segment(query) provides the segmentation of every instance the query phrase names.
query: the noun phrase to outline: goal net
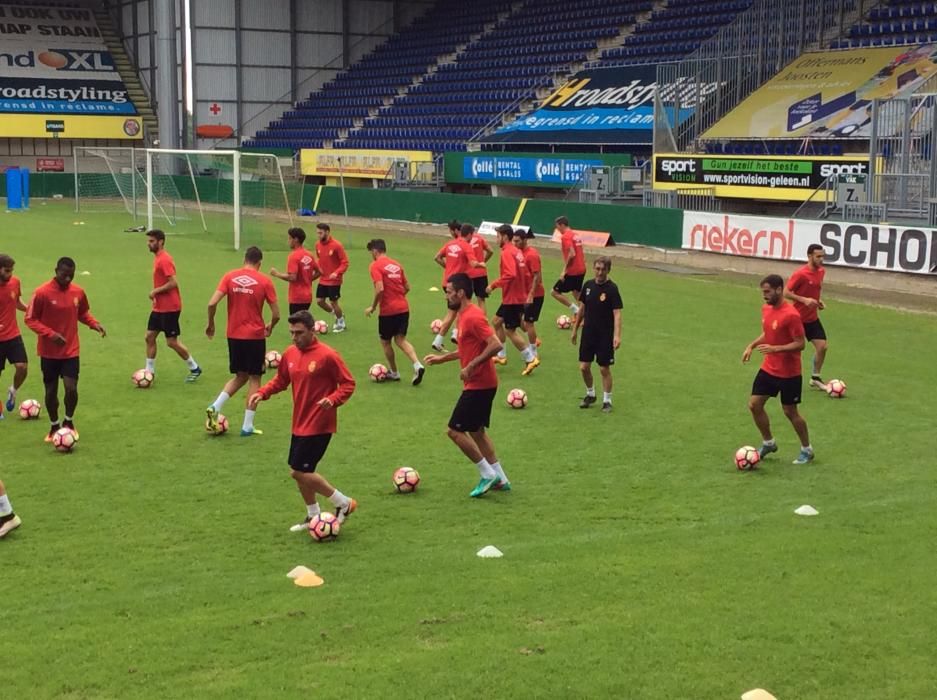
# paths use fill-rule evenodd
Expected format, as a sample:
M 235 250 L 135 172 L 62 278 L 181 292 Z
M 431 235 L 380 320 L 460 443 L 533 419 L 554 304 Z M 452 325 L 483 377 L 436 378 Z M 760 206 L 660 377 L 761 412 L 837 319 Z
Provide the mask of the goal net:
M 126 213 L 134 223 L 145 214 L 146 197 L 146 183 L 144 178 L 145 154 L 144 150 L 128 147 L 76 147 L 73 152 L 75 168 L 75 211 L 87 213 Z

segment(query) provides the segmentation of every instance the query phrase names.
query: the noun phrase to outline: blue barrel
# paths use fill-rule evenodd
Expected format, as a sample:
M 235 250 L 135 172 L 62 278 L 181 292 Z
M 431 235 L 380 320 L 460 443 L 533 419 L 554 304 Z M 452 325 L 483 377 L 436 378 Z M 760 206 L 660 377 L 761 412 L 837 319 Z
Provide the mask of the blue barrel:
M 6 173 L 7 201 L 7 208 L 11 210 L 17 210 L 22 208 L 22 178 L 19 168 L 7 168 Z
M 29 209 L 29 188 L 30 170 L 27 168 L 20 168 L 21 178 L 21 189 L 22 209 Z

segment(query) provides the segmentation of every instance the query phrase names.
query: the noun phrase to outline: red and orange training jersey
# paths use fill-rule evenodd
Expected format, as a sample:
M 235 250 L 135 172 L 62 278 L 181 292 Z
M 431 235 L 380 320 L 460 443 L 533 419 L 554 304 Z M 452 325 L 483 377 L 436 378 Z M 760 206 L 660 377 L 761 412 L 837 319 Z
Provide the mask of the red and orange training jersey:
M 226 334 L 228 338 L 252 340 L 264 339 L 266 326 L 263 315 L 264 301 L 272 303 L 277 300 L 275 289 L 271 279 L 257 270 L 245 267 L 228 272 L 220 281 L 217 289 L 226 295 L 228 317 Z
M 796 338 L 804 336 L 804 329 L 800 315 L 791 304 L 784 302 L 777 308 L 767 304 L 762 307 L 762 327 L 766 344 L 778 346 L 791 343 Z M 802 372 L 800 351 L 790 351 L 778 353 L 765 354 L 761 369 L 775 377 L 786 378 L 799 376 Z
M 457 321 L 459 343 L 458 350 L 460 366 L 464 368 L 475 358 L 481 355 L 487 345 L 487 341 L 495 332 L 488 322 L 483 311 L 477 305 L 471 304 L 460 312 Z M 498 384 L 498 379 L 495 371 L 493 359 L 489 359 L 478 367 L 469 379 L 463 382 L 464 389 L 471 390 L 496 388 Z
M 73 283 L 63 290 L 54 279 L 37 288 L 27 310 L 25 319 L 26 325 L 38 335 L 38 354 L 41 358 L 52 359 L 66 359 L 78 357 L 80 348 L 78 333 L 78 322 L 80 321 L 91 328 L 98 329 L 100 325 L 90 312 L 90 306 L 85 292 L 77 285 Z M 56 334 L 62 335 L 66 342 L 61 346 L 52 340 Z
M 373 282 L 382 282 L 383 291 L 380 303 L 380 316 L 389 316 L 408 312 L 409 308 L 406 296 L 407 279 L 403 267 L 396 261 L 383 254 L 370 264 L 370 275 Z

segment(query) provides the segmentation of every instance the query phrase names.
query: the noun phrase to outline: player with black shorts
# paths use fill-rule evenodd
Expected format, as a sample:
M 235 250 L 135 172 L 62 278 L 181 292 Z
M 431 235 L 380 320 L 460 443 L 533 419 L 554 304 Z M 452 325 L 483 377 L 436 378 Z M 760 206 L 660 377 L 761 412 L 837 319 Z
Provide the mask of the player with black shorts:
M 286 273 L 281 273 L 275 268 L 270 268 L 270 276 L 288 282 L 288 297 L 289 315 L 301 310 L 309 310 L 312 302 L 312 282 L 319 278 L 321 274 L 313 253 L 304 248 L 306 233 L 302 228 L 295 227 L 288 229 L 287 236 L 290 253 L 287 259 Z
M 331 235 L 330 225 L 321 222 L 316 225 L 318 240 L 315 245 L 316 254 L 321 275 L 316 293 L 317 303 L 324 310 L 335 315 L 335 322 L 333 328 L 333 333 L 339 333 L 346 330 L 346 323 L 344 314 L 339 302 L 343 277 L 349 266 L 349 260 L 343 245 Z
M 480 475 L 480 481 L 470 493 L 470 497 L 479 497 L 491 490 L 510 491 L 511 485 L 496 455 L 494 445 L 486 430 L 490 424 L 492 404 L 497 391 L 498 380 L 492 360 L 502 346 L 481 309 L 472 303 L 472 282 L 468 274 L 456 274 L 448 279 L 445 291 L 448 309 L 458 311 L 458 350 L 450 353 L 427 355 L 423 361 L 428 365 L 436 365 L 456 360 L 460 361 L 463 390 L 450 417 L 447 434 L 468 459 L 476 465 Z
M 560 277 L 555 284 L 552 291 L 552 296 L 560 303 L 569 308 L 571 314 L 576 315 L 579 310 L 579 302 L 581 298 L 581 289 L 584 282 L 586 267 L 582 241 L 577 232 L 570 228 L 568 218 L 564 216 L 555 218 L 555 226 L 561 237 L 561 249 L 564 266 Z M 566 293 L 571 293 L 573 298 L 572 302 L 566 297 Z
M 71 428 L 77 434 L 73 420 L 78 402 L 78 383 L 80 367 L 78 325 L 79 321 L 105 337 L 106 331 L 90 312 L 90 307 L 85 291 L 72 282 L 76 268 L 75 261 L 64 256 L 57 261 L 54 279 L 36 289 L 27 309 L 25 320 L 26 325 L 38 335 L 38 352 L 45 390 L 45 402 L 51 425 L 45 441 L 51 443 L 53 434 L 61 427 Z M 64 389 L 65 416 L 63 422 L 59 423 L 58 383 L 61 378 Z
M 349 400 L 355 390 L 355 381 L 338 352 L 318 340 L 314 331 L 314 319 L 308 311 L 300 311 L 290 315 L 288 319 L 293 345 L 284 351 L 275 376 L 250 396 L 248 403 L 250 409 L 255 411 L 260 401 L 267 399 L 291 386 L 293 402 L 291 438 L 288 460 L 292 476 L 306 505 L 307 515 L 302 522 L 292 527 L 291 531 L 305 531 L 310 520 L 321 512 L 317 500 L 317 494 L 326 497 L 335 508 L 336 517 L 342 522 L 357 508 L 357 502 L 338 491 L 316 470 L 337 430 L 337 408 Z
M 229 355 L 229 370 L 232 375 L 217 398 L 207 409 L 207 428 L 217 431 L 220 412 L 226 401 L 247 383 L 249 397 L 258 391 L 265 364 L 266 342 L 280 318 L 280 313 L 273 281 L 259 270 L 264 255 L 260 249 L 252 246 L 246 251 L 243 267 L 229 272 L 223 276 L 209 302 L 206 334 L 209 339 L 213 338 L 215 333 L 214 321 L 217 305 L 223 298 L 227 297 L 227 336 Z M 249 406 L 249 398 L 241 431 L 241 436 L 262 435 L 262 431 L 254 427 L 255 410 Z M 263 311 L 265 301 L 271 309 L 271 322 L 265 323 Z
M 422 382 L 425 371 L 424 366 L 420 362 L 412 345 L 406 338 L 409 321 L 409 307 L 406 296 L 411 289 L 405 273 L 400 263 L 386 255 L 386 242 L 382 239 L 373 239 L 367 243 L 367 250 L 373 255 L 369 271 L 374 287 L 374 298 L 371 305 L 365 309 L 365 315 L 369 316 L 379 307 L 379 337 L 390 371 L 388 378 L 392 381 L 400 381 L 392 339 L 412 363 L 414 372 L 411 384 L 415 387 Z
M 748 362 L 754 350 L 758 350 L 765 358 L 753 382 L 749 404 L 753 419 L 763 438 L 763 444 L 759 451 L 761 458 L 779 450 L 771 432 L 770 422 L 765 406 L 769 398 L 780 394 L 780 399 L 784 413 L 791 423 L 801 442 L 801 450 L 793 464 L 806 464 L 814 459 L 814 452 L 810 443 L 807 424 L 798 411 L 798 405 L 801 401 L 802 382 L 801 353 L 805 345 L 804 329 L 800 314 L 792 305 L 784 301 L 784 279 L 778 275 L 770 275 L 761 280 L 760 287 L 764 304 L 762 308 L 762 333 L 745 348 L 742 357 L 743 364 Z
M 2 374 L 6 364 L 10 362 L 14 369 L 13 381 L 7 392 L 6 405 L 7 411 L 14 411 L 17 392 L 24 382 L 28 373 L 28 357 L 17 321 L 16 312 L 28 309 L 21 299 L 21 282 L 13 274 L 15 263 L 13 258 L 5 254 L 0 254 L 0 374 Z M 3 417 L 3 408 L 0 404 L 0 417 Z
M 482 234 L 477 233 L 473 225 L 465 223 L 461 227 L 461 237 L 468 242 L 474 252 L 476 263 L 482 263 L 479 265 L 471 266 L 467 273 L 472 281 L 475 303 L 486 313 L 486 300 L 489 295 L 488 288 L 489 282 L 486 264 L 493 255 L 494 251 Z
M 621 345 L 621 311 L 623 304 L 617 285 L 608 278 L 612 264 L 610 258 L 601 255 L 594 262 L 594 279 L 584 284 L 580 298 L 580 307 L 573 323 L 571 341 L 575 346 L 579 327 L 583 328 L 579 352 L 579 358 L 581 374 L 586 387 L 586 394 L 580 404 L 580 408 L 588 408 L 597 401 L 591 367 L 593 361 L 599 366 L 603 389 L 603 399 L 602 412 L 609 413 L 612 408 L 612 381 L 611 367 L 614 363 L 614 353 Z
M 813 344 L 815 351 L 813 361 L 810 385 L 818 389 L 826 390 L 826 386 L 821 377 L 821 373 L 828 347 L 827 335 L 819 317 L 819 311 L 824 310 L 825 306 L 820 297 L 826 269 L 823 264 L 825 252 L 820 244 L 810 244 L 807 250 L 807 264 L 794 272 L 789 279 L 785 291 L 785 298 L 793 302 L 794 307 L 799 313 L 803 322 L 806 340 Z
M 541 260 L 538 250 L 529 242 L 535 237 L 532 229 L 525 232 L 519 228 L 514 231 L 513 244 L 521 251 L 525 258 L 527 279 L 526 284 L 528 293 L 524 308 L 522 327 L 526 330 L 530 348 L 535 356 L 539 355 L 540 340 L 537 335 L 536 324 L 540 317 L 544 301 L 545 291 L 542 281 L 542 267 Z
M 153 279 L 153 288 L 149 294 L 149 298 L 152 302 L 152 310 L 149 317 L 145 339 L 146 345 L 146 358 L 145 369 L 156 374 L 157 337 L 161 332 L 165 335 L 167 345 L 188 365 L 189 373 L 184 381 L 195 382 L 203 372 L 186 347 L 179 339 L 181 333 L 180 320 L 182 306 L 181 296 L 176 278 L 176 270 L 173 259 L 165 249 L 165 233 L 158 229 L 147 231 L 147 243 L 149 251 L 154 254 Z

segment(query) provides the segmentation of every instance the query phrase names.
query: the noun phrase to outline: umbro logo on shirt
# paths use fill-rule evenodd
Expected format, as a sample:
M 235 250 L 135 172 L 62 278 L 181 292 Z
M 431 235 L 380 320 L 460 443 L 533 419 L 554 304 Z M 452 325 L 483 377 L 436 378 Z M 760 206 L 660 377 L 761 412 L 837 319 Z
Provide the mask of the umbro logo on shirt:
M 309 255 L 303 257 L 300 261 L 302 265 L 307 266 L 311 264 L 313 260 Z
M 242 275 L 232 278 L 232 282 L 237 286 L 233 287 L 232 291 L 237 293 L 254 294 L 254 290 L 250 288 L 258 284 L 258 282 L 253 278 L 246 275 Z
M 401 268 L 396 265 L 391 264 L 384 267 L 386 271 L 391 274 L 396 274 L 400 272 Z

